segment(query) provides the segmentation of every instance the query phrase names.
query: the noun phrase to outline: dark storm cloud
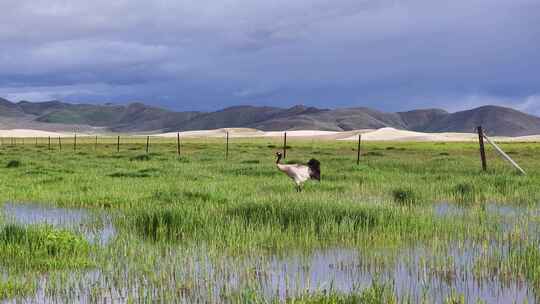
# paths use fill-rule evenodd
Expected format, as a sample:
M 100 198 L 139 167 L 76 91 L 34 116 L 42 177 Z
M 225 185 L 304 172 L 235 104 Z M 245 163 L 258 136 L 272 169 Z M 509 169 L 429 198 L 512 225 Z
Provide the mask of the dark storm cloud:
M 466 0 L 444 1 L 419 0 L 399 1 L 323 0 L 273 1 L 224 0 L 218 1 L 154 1 L 128 0 L 64 1 L 8 0 L 0 2 L 0 11 L 4 12 L 0 25 L 0 97 L 37 100 L 54 98 L 91 102 L 141 100 L 178 109 L 212 109 L 235 104 L 270 104 L 284 106 L 301 103 L 326 107 L 347 106 L 370 106 L 385 110 L 402 110 L 420 107 L 439 107 L 456 110 L 488 103 L 513 106 L 540 115 L 540 3 L 536 0 Z

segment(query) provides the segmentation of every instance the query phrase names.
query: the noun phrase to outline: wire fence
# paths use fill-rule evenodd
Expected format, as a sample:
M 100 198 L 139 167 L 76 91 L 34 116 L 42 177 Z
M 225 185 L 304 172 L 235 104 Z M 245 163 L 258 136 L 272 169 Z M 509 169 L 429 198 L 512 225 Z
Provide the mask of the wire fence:
M 184 156 L 190 155 L 196 152 L 212 150 L 212 154 L 223 153 L 224 159 L 229 159 L 231 153 L 236 153 L 246 150 L 241 146 L 245 144 L 254 145 L 259 145 L 263 148 L 282 152 L 284 160 L 287 156 L 288 152 L 292 147 L 287 137 L 287 131 L 280 136 L 266 137 L 244 137 L 224 132 L 223 134 L 211 137 L 183 136 L 179 133 L 164 137 L 148 135 L 144 136 L 128 135 L 97 135 L 77 134 L 60 136 L 40 137 L 0 137 L 0 149 L 7 147 L 35 147 L 42 152 L 81 152 L 112 153 L 129 152 L 150 153 L 157 151 Z M 322 150 L 322 141 L 330 144 L 330 141 L 322 139 L 293 137 L 296 147 L 304 151 Z M 354 149 L 360 158 L 360 153 Z
M 181 156 L 186 149 L 186 145 L 192 144 L 190 151 L 195 147 L 202 149 L 201 144 L 210 144 L 218 149 L 222 144 L 225 159 L 229 158 L 230 150 L 231 146 L 234 142 L 238 143 L 247 140 L 255 141 L 260 140 L 273 143 L 267 147 L 282 149 L 285 156 L 287 151 L 290 147 L 287 143 L 286 132 L 282 135 L 284 145 L 280 146 L 281 140 L 279 137 L 266 138 L 249 138 L 232 136 L 227 132 L 221 136 L 205 137 L 182 137 L 179 132 L 173 136 L 164 137 L 160 136 L 112 135 L 107 136 L 101 135 L 87 135 L 75 134 L 71 136 L 27 137 L 0 137 L 0 149 L 3 147 L 34 147 L 52 152 L 57 151 L 86 151 L 84 152 L 92 151 L 109 152 L 138 151 L 146 153 L 151 153 L 153 148 L 162 150 L 164 146 L 168 146 L 167 150 L 173 150 L 176 155 Z

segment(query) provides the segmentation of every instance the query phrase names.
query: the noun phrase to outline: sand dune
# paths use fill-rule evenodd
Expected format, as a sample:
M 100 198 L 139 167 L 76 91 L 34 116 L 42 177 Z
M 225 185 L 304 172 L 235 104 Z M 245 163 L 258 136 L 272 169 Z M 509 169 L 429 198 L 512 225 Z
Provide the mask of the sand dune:
M 336 131 L 298 130 L 286 131 L 289 138 L 308 139 L 314 138 L 324 140 L 345 140 L 356 141 L 361 133 L 363 141 L 383 141 L 438 142 L 455 142 L 478 141 L 478 135 L 474 133 L 456 133 L 452 132 L 440 133 L 428 133 L 394 129 L 395 128 L 383 128 L 379 129 L 369 129 L 337 132 Z M 230 138 L 279 138 L 283 137 L 284 131 L 271 131 L 267 132 L 255 129 L 247 128 L 221 128 L 223 129 L 189 131 L 179 132 L 181 137 L 194 138 L 224 138 L 228 132 Z M 0 130 L 0 137 L 16 137 L 20 138 L 37 137 L 72 137 L 73 133 L 52 132 L 39 130 L 25 129 L 12 129 L 10 130 Z M 540 142 L 540 135 L 529 135 L 531 136 L 511 137 L 493 137 L 494 141 L 513 142 Z M 150 134 L 151 136 L 168 137 L 177 137 L 177 132 Z M 103 134 L 111 137 L 111 133 Z M 85 136 L 85 134 L 80 134 L 80 136 Z
M 205 130 L 190 131 L 178 132 L 172 132 L 156 134 L 153 136 L 168 137 L 176 137 L 179 132 L 181 137 L 225 137 L 228 131 L 229 133 L 229 137 L 260 137 L 264 136 L 266 132 L 255 129 L 245 128 L 221 128 L 223 129 Z
M 313 137 L 335 135 L 340 133 L 342 132 L 332 131 L 327 131 L 305 130 L 294 130 L 292 131 L 288 131 L 286 132 L 288 137 Z M 284 131 L 268 131 L 270 132 L 265 132 L 264 136 L 267 137 L 280 137 L 284 135 Z
M 24 129 L 12 129 L 10 130 L 0 130 L 0 137 L 14 137 L 19 138 L 42 137 L 64 137 L 73 136 L 73 133 L 64 133 L 44 131 L 40 130 Z
M 515 137 L 507 138 L 508 141 L 519 142 L 540 142 L 540 135 L 531 135 L 527 136 Z
M 427 141 L 438 141 L 442 142 L 451 141 L 470 141 L 477 140 L 478 135 L 473 133 L 427 133 L 395 129 L 393 128 L 383 128 L 369 132 L 362 135 L 362 140 L 369 141 L 418 141 L 422 142 Z M 357 136 L 351 136 L 353 137 L 344 138 L 341 140 L 357 140 Z

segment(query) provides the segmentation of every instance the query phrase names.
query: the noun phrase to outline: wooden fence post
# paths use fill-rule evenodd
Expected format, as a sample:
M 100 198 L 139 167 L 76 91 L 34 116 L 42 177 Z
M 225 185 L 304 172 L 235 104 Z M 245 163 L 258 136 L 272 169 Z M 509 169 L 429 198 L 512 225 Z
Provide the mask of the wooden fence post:
M 117 152 L 119 152 L 120 148 L 120 137 L 118 134 L 117 141 Z
M 361 152 L 361 134 L 359 134 L 358 137 L 357 155 L 357 165 L 359 165 Z
M 98 141 L 98 137 L 96 134 L 95 139 L 95 150 L 97 150 Z
M 226 159 L 228 159 L 229 149 L 229 133 L 227 130 L 226 137 Z
M 149 136 L 147 136 L 146 148 L 146 152 L 148 155 L 149 149 Z
M 77 137 L 76 132 L 74 135 L 74 146 L 73 147 L 74 151 L 76 151 Z
M 485 153 L 484 140 L 484 134 L 482 126 L 478 126 L 477 129 L 479 138 L 480 154 L 482 165 L 483 172 L 487 170 L 487 165 Z
M 61 138 L 59 135 L 58 140 L 59 148 L 60 152 L 62 149 Z
M 284 136 L 283 149 L 283 157 L 285 160 L 286 156 L 287 142 L 287 132 L 284 132 Z
M 51 138 L 49 135 L 48 140 L 48 150 L 51 150 Z
M 181 155 L 180 144 L 180 136 L 178 132 L 177 135 L 177 153 L 179 157 Z
M 39 138 L 35 137 L 35 144 L 36 148 L 38 144 L 38 139 Z

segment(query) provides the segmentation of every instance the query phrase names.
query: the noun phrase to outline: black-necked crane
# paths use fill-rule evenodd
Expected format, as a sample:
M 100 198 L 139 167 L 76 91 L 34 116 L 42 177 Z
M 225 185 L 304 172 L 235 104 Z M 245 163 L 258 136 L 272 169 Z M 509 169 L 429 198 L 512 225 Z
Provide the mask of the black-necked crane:
M 310 159 L 307 165 L 299 164 L 281 164 L 280 162 L 283 155 L 279 152 L 276 153 L 277 158 L 276 165 L 279 170 L 284 173 L 288 176 L 295 182 L 297 191 L 301 192 L 303 183 L 310 179 L 314 179 L 320 182 L 320 162 L 315 159 Z

